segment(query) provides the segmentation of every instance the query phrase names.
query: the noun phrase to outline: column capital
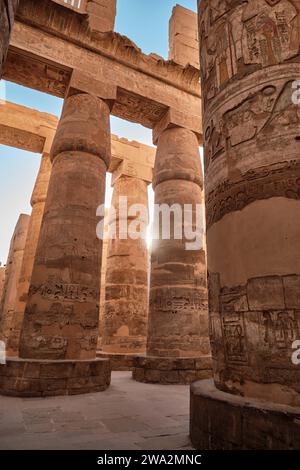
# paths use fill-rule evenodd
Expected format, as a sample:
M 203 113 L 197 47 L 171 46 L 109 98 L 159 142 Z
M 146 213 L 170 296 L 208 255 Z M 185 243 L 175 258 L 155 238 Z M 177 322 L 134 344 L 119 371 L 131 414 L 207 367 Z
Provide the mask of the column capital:
M 180 127 L 185 128 L 194 132 L 198 139 L 199 145 L 202 145 L 203 140 L 202 129 L 202 122 L 201 115 L 192 115 L 188 113 L 177 110 L 173 108 L 169 108 L 165 115 L 163 117 L 156 125 L 153 130 L 153 144 L 157 145 L 160 136 L 165 130 L 176 127 Z
M 76 94 L 85 93 L 95 96 L 103 100 L 108 104 L 111 110 L 117 96 L 117 87 L 111 83 L 99 81 L 92 76 L 84 73 L 80 70 L 74 69 L 72 73 L 71 77 L 66 93 L 65 98 Z
M 144 181 L 148 184 L 152 184 L 153 174 L 153 168 L 147 165 L 134 163 L 130 160 L 124 159 L 117 168 L 112 174 L 112 181 L 111 185 L 114 186 L 117 180 L 123 176 L 127 176 L 136 178 Z

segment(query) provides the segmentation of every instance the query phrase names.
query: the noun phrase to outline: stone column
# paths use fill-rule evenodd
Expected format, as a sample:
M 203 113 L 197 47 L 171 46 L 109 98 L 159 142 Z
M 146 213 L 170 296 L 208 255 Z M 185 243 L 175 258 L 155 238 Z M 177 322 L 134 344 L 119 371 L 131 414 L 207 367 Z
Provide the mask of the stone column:
M 98 219 L 96 213 L 98 206 L 104 203 L 106 173 L 110 160 L 110 108 L 106 102 L 98 97 L 78 90 L 81 85 L 79 77 L 74 76 L 66 100 L 51 151 L 52 169 L 39 240 L 37 248 L 20 338 L 20 358 L 17 362 L 19 379 L 13 386 L 5 381 L 0 385 L 2 393 L 15 394 L 23 396 L 34 395 L 73 394 L 100 391 L 106 389 L 110 382 L 110 372 L 109 361 L 104 359 L 96 359 L 96 348 L 98 335 L 100 262 L 102 245 L 96 234 Z M 5 366 L 0 367 L 0 375 L 5 373 L 14 362 L 12 361 Z M 83 88 L 94 85 L 88 78 L 83 81 Z
M 7 52 L 9 45 L 10 36 L 13 26 L 15 13 L 19 4 L 19 0 L 0 0 L 0 79 L 3 73 L 3 68 L 6 58 Z
M 30 215 L 21 214 L 16 225 L 13 236 L 11 241 L 5 275 L 0 311 L 0 340 L 4 341 L 6 344 L 11 332 L 13 316 L 15 308 L 17 293 L 17 288 L 19 280 L 25 245 L 30 219 Z
M 207 231 L 211 341 L 214 364 L 214 382 L 198 382 L 192 390 L 191 436 L 196 447 L 203 448 L 220 448 L 298 449 L 300 444 L 299 427 L 296 423 L 300 416 L 300 367 L 293 358 L 295 340 L 300 340 L 300 259 L 298 255 L 300 247 L 300 145 L 299 141 L 300 119 L 299 95 L 296 91 L 294 81 L 300 78 L 300 7 L 298 2 L 286 0 L 273 2 L 252 0 L 232 2 L 216 9 L 213 1 L 202 0 L 199 4 L 202 86 L 205 146 Z M 219 426 L 225 416 L 230 418 L 225 427 Z M 213 423 L 208 431 L 206 423 Z M 221 45 L 215 49 L 212 44 Z
M 40 167 L 33 192 L 31 200 L 32 211 L 27 236 L 19 281 L 17 288 L 17 293 L 14 314 L 13 314 L 11 331 L 7 343 L 7 356 L 18 356 L 20 334 L 27 298 L 35 256 L 42 220 L 48 188 L 51 171 L 51 163 L 49 153 L 44 153 L 42 157 Z
M 174 225 L 183 232 L 183 227 L 188 225 L 188 220 L 183 221 L 184 204 L 190 204 L 189 211 L 195 224 L 196 209 L 201 212 L 203 179 L 197 138 L 194 132 L 188 129 L 176 126 L 162 130 L 159 137 L 154 172 L 153 187 L 155 191 L 155 205 L 165 205 L 171 209 L 175 203 L 179 209 L 179 219 L 171 217 L 171 235 L 165 240 L 160 229 L 159 239 L 153 242 L 152 249 L 148 338 L 147 345 L 147 356 L 136 358 L 133 376 L 137 381 L 168 383 L 188 383 L 198 377 L 203 378 L 211 375 L 210 353 L 209 349 L 205 254 L 202 238 L 197 249 L 190 250 L 184 232 L 182 239 L 176 239 L 174 235 Z
M 146 348 L 148 301 L 148 253 L 144 229 L 148 224 L 148 182 L 137 177 L 129 176 L 127 171 L 123 171 L 117 178 L 113 177 L 113 187 L 112 210 L 109 216 L 109 230 L 111 234 L 116 228 L 116 238 L 109 240 L 106 274 L 105 295 L 105 310 L 103 326 L 103 336 L 102 349 L 103 353 L 111 358 L 113 369 L 122 370 L 132 369 L 133 354 L 145 352 Z M 144 207 L 142 211 L 138 210 L 135 214 L 128 215 L 126 209 L 123 214 L 119 204 L 123 197 L 127 198 L 127 207 L 128 211 L 134 205 L 138 204 Z M 133 239 L 130 234 L 130 226 L 133 222 L 138 231 L 142 231 L 139 239 Z M 125 229 L 128 234 L 126 239 Z
M 105 305 L 105 287 L 107 264 L 107 258 L 109 241 L 108 238 L 108 223 L 109 209 L 105 209 L 104 226 L 104 233 L 105 235 L 103 239 L 102 252 L 101 268 L 100 281 L 100 293 L 99 316 L 99 333 L 97 346 L 97 350 L 101 352 L 102 346 L 104 325 Z
M 4 289 L 5 276 L 5 272 L 6 270 L 5 266 L 0 266 L 0 305 L 1 305 L 3 289 Z

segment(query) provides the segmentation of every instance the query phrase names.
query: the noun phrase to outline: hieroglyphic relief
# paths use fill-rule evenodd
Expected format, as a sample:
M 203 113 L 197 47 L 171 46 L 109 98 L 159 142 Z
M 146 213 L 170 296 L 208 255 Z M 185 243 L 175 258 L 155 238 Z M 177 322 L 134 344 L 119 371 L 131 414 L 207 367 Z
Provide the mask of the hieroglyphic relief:
M 35 286 L 31 285 L 29 291 L 30 296 L 34 294 L 39 293 L 43 298 L 51 300 L 70 301 L 86 302 L 91 301 L 97 300 L 100 292 L 96 289 L 88 286 L 84 286 L 77 284 L 68 284 L 60 280 L 49 278 L 48 282 L 39 286 Z
M 248 361 L 247 354 L 247 349 L 245 333 L 244 320 L 241 313 L 231 313 L 227 312 L 227 314 L 223 316 L 223 321 L 222 323 L 224 339 L 227 361 L 233 363 L 245 363 Z
M 296 133 L 299 132 L 300 120 L 300 110 L 299 106 L 293 103 L 291 99 L 293 92 L 293 80 L 292 79 L 279 88 L 273 85 L 264 86 L 260 90 L 250 93 L 247 98 L 233 108 L 226 111 L 217 123 L 212 118 L 205 130 L 205 166 L 207 170 L 212 162 L 217 158 L 225 153 L 227 160 L 232 162 L 241 158 L 241 150 L 243 145 L 249 143 L 257 141 L 261 148 L 269 146 L 269 136 L 275 130 L 281 133 L 290 132 L 293 128 Z
M 269 362 L 289 366 L 289 361 L 292 349 L 292 342 L 299 338 L 300 330 L 300 297 L 295 298 L 295 285 L 299 292 L 300 285 L 300 276 L 266 276 L 247 280 L 247 285 L 220 288 L 217 273 L 209 273 L 210 285 L 209 297 L 210 317 L 210 334 L 213 358 L 216 358 L 225 351 L 225 360 L 227 364 L 240 364 L 247 365 L 254 360 L 254 356 L 263 358 L 267 354 Z M 289 304 L 291 308 L 284 307 Z
M 290 349 L 293 342 L 299 338 L 299 330 L 295 313 L 291 310 L 286 310 L 282 311 L 264 311 L 261 316 L 262 332 L 264 344 L 268 349 L 276 348 L 277 349 Z
M 164 292 L 160 296 L 159 292 L 153 291 L 151 293 L 150 302 L 150 306 L 155 312 L 176 314 L 179 313 L 185 313 L 191 311 L 198 311 L 206 307 L 206 295 L 205 291 L 201 296 L 201 293 L 196 291 L 192 292 L 187 291 L 182 295 L 178 295 L 177 291 L 172 292 L 172 289 L 169 289 L 168 295 Z
M 297 16 L 297 11 L 290 1 L 286 0 L 256 0 L 255 2 L 251 2 L 244 8 L 242 20 L 244 24 L 242 41 L 243 53 L 245 64 L 260 64 L 264 67 L 265 66 L 275 65 L 296 55 L 299 50 L 299 39 L 296 20 Z
M 235 182 L 225 181 L 217 187 L 206 196 L 207 224 L 208 229 L 214 223 L 220 220 L 227 214 L 234 211 L 240 210 L 255 201 L 275 197 L 283 197 L 300 200 L 300 163 L 296 161 L 289 161 L 255 169 L 256 170 L 250 170 L 243 175 L 241 179 Z
M 201 68 L 204 90 L 203 96 L 205 105 L 234 77 L 244 76 L 260 68 L 281 63 L 293 58 L 299 54 L 300 42 L 298 25 L 299 11 L 291 0 L 259 0 L 237 1 L 217 1 L 206 2 L 206 8 L 200 23 Z

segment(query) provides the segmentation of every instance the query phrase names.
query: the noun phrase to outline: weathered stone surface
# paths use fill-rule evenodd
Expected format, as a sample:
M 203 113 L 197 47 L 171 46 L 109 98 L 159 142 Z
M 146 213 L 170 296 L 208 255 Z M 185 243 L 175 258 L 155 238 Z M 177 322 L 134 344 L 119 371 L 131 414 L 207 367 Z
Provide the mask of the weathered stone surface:
M 110 363 L 111 370 L 114 371 L 132 371 L 134 367 L 134 364 L 135 354 L 125 353 L 124 354 L 120 353 L 112 353 L 100 351 L 97 352 L 97 357 L 100 358 L 105 359 L 109 359 Z
M 49 152 L 56 130 L 59 119 L 55 116 L 6 101 L 1 103 L 0 112 L 0 140 L 1 144 L 14 147 L 36 153 Z
M 175 216 L 170 218 L 170 236 L 162 235 L 162 226 L 157 240 L 153 240 L 152 245 L 150 292 L 149 317 L 146 358 L 137 358 L 132 377 L 139 381 L 167 383 L 189 383 L 199 377 L 203 378 L 202 371 L 200 376 L 195 373 L 196 357 L 200 369 L 202 358 L 205 363 L 210 354 L 208 334 L 208 322 L 206 276 L 206 264 L 204 247 L 193 250 L 188 249 L 186 233 L 183 229 L 182 239 L 176 239 L 174 232 L 174 225 L 183 226 L 183 217 L 178 221 Z M 171 127 L 163 130 L 159 138 L 154 172 L 153 187 L 155 191 L 155 203 L 160 206 L 164 204 L 171 208 L 175 203 L 184 212 L 184 205 L 189 204 L 194 222 L 197 206 L 203 204 L 202 195 L 202 186 L 203 182 L 197 138 L 193 131 L 179 127 Z M 189 358 L 195 358 L 189 370 L 183 366 Z M 162 372 L 165 362 L 169 367 L 166 375 Z M 208 366 L 205 377 L 210 375 L 210 366 Z M 153 365 L 155 357 L 159 363 Z M 185 224 L 190 223 L 185 219 Z
M 214 376 L 217 387 L 230 392 L 296 406 L 300 406 L 300 368 L 292 363 L 292 341 L 299 339 L 300 317 L 297 298 L 299 290 L 300 263 L 298 255 L 300 238 L 299 201 L 300 164 L 299 155 L 299 106 L 293 100 L 293 82 L 300 75 L 300 4 L 292 0 L 219 2 L 217 9 L 214 1 L 204 0 L 199 3 L 204 136 L 206 177 L 207 245 L 208 257 L 211 343 L 214 361 Z
M 0 80 L 3 73 L 3 67 L 6 59 L 8 47 L 14 21 L 14 17 L 18 6 L 19 0 L 0 0 Z
M 173 384 L 189 384 L 197 380 L 210 378 L 212 374 L 211 367 L 211 356 L 202 356 L 201 359 L 189 358 L 174 358 L 143 356 L 139 356 L 133 358 L 133 379 L 139 382 L 164 384 L 168 385 Z
M 105 359 L 99 359 L 76 361 L 63 361 L 29 360 L 16 358 L 8 360 L 6 365 L 0 365 L 0 394 L 3 395 L 23 397 L 40 397 L 64 395 L 73 395 L 85 393 L 92 393 L 106 390 L 110 384 L 111 373 L 109 360 Z
M 174 220 L 171 224 L 170 240 L 161 239 L 153 241 L 152 249 L 149 324 L 147 351 L 150 356 L 196 357 L 209 354 L 206 278 L 206 269 L 204 248 L 196 250 L 187 250 L 185 244 L 186 240 L 184 234 L 182 240 L 174 240 Z M 202 203 L 202 176 L 197 139 L 194 133 L 186 129 L 180 128 L 172 128 L 163 132 L 159 140 L 154 175 L 153 185 L 155 192 L 155 203 L 169 205 L 178 204 L 183 210 L 184 204 L 191 204 L 195 216 L 196 205 Z
M 23 106 L 5 101 L 0 108 L 0 143 L 4 145 L 15 147 L 37 153 L 49 153 L 50 151 L 57 127 L 58 119 L 56 116 Z M 111 161 L 108 171 L 113 173 L 113 178 L 117 178 L 120 171 L 131 176 L 136 176 L 149 182 L 152 182 L 152 176 L 155 158 L 155 147 L 148 146 L 136 141 L 132 141 L 125 138 L 121 138 L 115 135 L 111 135 Z
M 190 10 L 185 8 L 180 5 L 176 5 L 173 9 L 171 19 L 170 17 L 169 32 L 169 59 L 184 66 L 189 64 L 198 69 L 200 68 L 199 61 L 199 50 L 198 27 L 197 14 Z
M 18 11 L 18 20 L 15 24 L 4 78 L 64 98 L 73 69 L 78 69 L 101 82 L 111 84 L 117 87 L 117 98 L 112 109 L 112 114 L 128 120 L 140 123 L 150 128 L 154 127 L 166 113 L 169 107 L 180 108 L 182 112 L 200 117 L 200 100 L 199 71 L 191 67 L 185 67 L 152 55 L 146 55 L 129 39 L 114 32 L 95 34 L 89 27 L 82 14 L 78 14 L 67 8 L 63 8 L 49 0 L 43 0 L 43 3 L 32 0 L 23 0 Z
M 95 209 L 104 202 L 105 182 L 105 175 L 110 158 L 109 108 L 101 99 L 84 94 L 79 94 L 66 99 L 61 119 L 51 151 L 51 155 L 53 163 L 39 241 L 31 281 L 20 341 L 20 356 L 24 358 L 49 359 L 95 359 L 98 334 L 99 308 L 100 261 L 102 244 L 96 235 L 97 218 Z
M 111 226 L 116 225 L 116 237 L 109 240 L 107 263 L 105 293 L 105 309 L 103 325 L 102 348 L 103 352 L 122 353 L 132 353 L 145 352 L 146 347 L 148 301 L 148 264 L 149 260 L 146 239 L 142 236 L 138 239 L 133 239 L 130 234 L 130 224 L 134 223 L 139 231 L 148 225 L 148 203 L 147 182 L 135 177 L 122 175 L 115 180 L 112 202 L 113 211 L 109 216 L 109 229 L 113 234 Z M 127 218 L 127 211 L 120 215 L 120 201 L 121 197 L 126 197 L 128 209 L 135 204 L 140 204 L 145 208 L 144 212 Z M 120 233 L 124 226 L 129 234 L 125 237 L 125 233 Z
M 31 199 L 32 211 L 28 228 L 19 280 L 17 285 L 16 300 L 12 318 L 10 334 L 7 340 L 7 356 L 18 356 L 20 333 L 26 305 L 32 272 L 41 226 L 47 194 L 50 176 L 52 167 L 49 155 L 45 153 L 42 157 L 39 171 Z
M 298 450 L 300 445 L 300 408 L 285 406 L 237 396 L 218 390 L 211 379 L 192 383 L 190 403 L 191 412 L 190 421 L 190 437 L 195 448 L 203 450 Z
M 1 306 L 2 295 L 4 287 L 5 277 L 5 270 L 6 270 L 5 266 L 0 266 L 0 304 Z
M 10 336 L 13 326 L 13 320 L 17 296 L 17 288 L 20 276 L 21 269 L 25 245 L 30 221 L 30 215 L 21 214 L 16 225 L 10 246 L 6 269 L 5 278 L 0 308 L 0 340 L 4 341 L 7 344 L 8 339 Z

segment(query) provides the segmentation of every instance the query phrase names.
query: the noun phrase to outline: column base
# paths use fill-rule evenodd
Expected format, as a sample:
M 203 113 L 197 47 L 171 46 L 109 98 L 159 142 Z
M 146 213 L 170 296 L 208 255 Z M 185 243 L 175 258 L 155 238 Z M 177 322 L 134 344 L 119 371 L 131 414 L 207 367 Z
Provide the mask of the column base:
M 196 358 L 156 357 L 146 356 L 136 356 L 134 360 L 133 379 L 139 382 L 164 384 L 168 385 L 173 384 L 189 384 L 197 380 L 208 378 L 212 376 L 212 369 L 211 356 L 204 356 Z
M 300 408 L 294 408 L 289 406 L 266 402 L 254 399 L 241 397 L 220 391 L 215 386 L 213 380 L 203 380 L 191 384 L 191 398 L 190 435 L 194 448 L 204 450 L 298 450 L 300 446 Z
M 134 359 L 136 356 L 136 354 L 130 353 L 127 354 L 123 353 L 112 353 L 100 351 L 97 351 L 97 357 L 100 358 L 104 359 L 108 359 L 110 360 L 111 370 L 114 371 L 132 371 L 134 366 Z
M 109 360 L 105 359 L 79 360 L 39 360 L 15 358 L 8 358 L 5 365 L 0 365 L 0 395 L 23 397 L 40 397 L 66 395 L 72 395 L 104 391 L 109 387 L 111 379 L 111 372 Z

